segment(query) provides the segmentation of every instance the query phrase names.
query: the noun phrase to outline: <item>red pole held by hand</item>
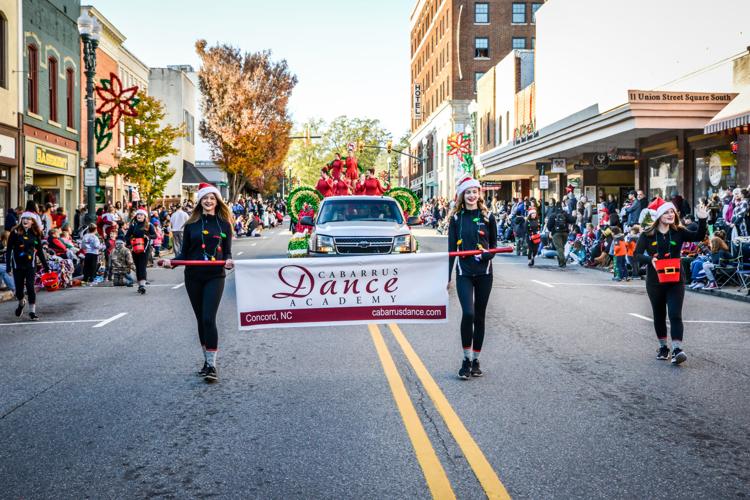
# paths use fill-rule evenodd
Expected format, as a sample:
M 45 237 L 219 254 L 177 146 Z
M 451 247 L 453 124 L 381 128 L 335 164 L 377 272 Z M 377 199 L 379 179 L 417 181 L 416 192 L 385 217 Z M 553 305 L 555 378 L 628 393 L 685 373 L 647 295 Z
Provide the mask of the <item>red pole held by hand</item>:
M 461 251 L 449 252 L 449 256 L 454 257 L 463 257 L 467 256 L 480 255 L 485 252 L 492 253 L 513 253 L 513 247 L 499 247 L 486 250 L 471 250 Z
M 170 262 L 172 267 L 184 266 L 199 267 L 205 267 L 224 266 L 227 261 L 221 260 L 210 261 L 196 260 L 171 260 Z M 164 261 L 163 260 L 159 260 L 157 265 L 162 266 Z

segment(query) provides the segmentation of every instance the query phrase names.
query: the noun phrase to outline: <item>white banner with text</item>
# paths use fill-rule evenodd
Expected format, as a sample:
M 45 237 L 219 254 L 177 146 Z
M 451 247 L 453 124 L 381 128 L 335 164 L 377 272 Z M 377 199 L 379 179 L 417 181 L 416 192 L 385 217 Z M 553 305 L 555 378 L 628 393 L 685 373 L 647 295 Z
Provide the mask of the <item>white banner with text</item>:
M 448 258 L 446 253 L 426 253 L 397 255 L 285 259 L 260 259 L 235 261 L 235 275 L 239 328 L 245 330 L 275 328 L 383 323 L 434 323 L 447 321 L 447 304 Z

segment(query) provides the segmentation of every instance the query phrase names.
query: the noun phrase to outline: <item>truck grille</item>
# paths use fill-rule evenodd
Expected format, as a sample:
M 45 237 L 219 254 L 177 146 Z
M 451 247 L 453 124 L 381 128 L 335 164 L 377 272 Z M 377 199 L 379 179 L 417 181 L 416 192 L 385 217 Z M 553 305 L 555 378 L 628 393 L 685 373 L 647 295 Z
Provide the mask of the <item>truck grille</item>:
M 389 254 L 392 250 L 393 242 L 393 238 L 385 237 L 340 237 L 334 239 L 337 253 L 342 254 Z

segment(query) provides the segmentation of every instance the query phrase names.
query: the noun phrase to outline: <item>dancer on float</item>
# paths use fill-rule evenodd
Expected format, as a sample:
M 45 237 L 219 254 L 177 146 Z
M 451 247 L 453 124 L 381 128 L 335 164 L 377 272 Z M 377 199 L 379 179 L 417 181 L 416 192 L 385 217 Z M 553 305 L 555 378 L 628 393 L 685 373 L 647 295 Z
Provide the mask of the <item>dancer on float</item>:
M 344 180 L 340 178 L 334 178 L 333 183 L 333 196 L 342 196 L 349 195 L 350 191 L 349 184 Z
M 321 175 L 316 184 L 315 189 L 324 197 L 329 197 L 333 195 L 333 180 L 329 177 L 328 172 L 328 167 L 321 168 Z
M 654 222 L 640 234 L 634 254 L 637 262 L 647 264 L 646 291 L 652 306 L 654 327 L 659 344 L 656 359 L 661 360 L 671 359 L 672 364 L 681 364 L 687 360 L 687 356 L 683 349 L 683 331 L 682 310 L 685 291 L 684 276 L 680 260 L 681 250 L 684 242 L 698 242 L 703 240 L 706 234 L 708 212 L 702 204 L 695 208 L 698 221 L 697 231 L 690 231 L 681 224 L 674 205 L 657 197 L 648 207 L 651 211 Z M 671 325 L 672 350 L 671 354 L 667 342 L 667 315 Z M 658 262 L 669 258 L 671 262 Z
M 50 272 L 43 248 L 41 226 L 37 223 L 38 215 L 32 212 L 26 211 L 22 213 L 19 223 L 10 232 L 5 253 L 6 268 L 13 276 L 15 284 L 15 293 L 18 303 L 15 313 L 17 317 L 21 316 L 26 305 L 24 290 L 26 291 L 30 308 L 29 317 L 32 321 L 36 321 L 40 318 L 36 313 L 36 298 L 35 281 L 37 256 L 41 262 L 45 273 Z
M 366 179 L 364 174 L 361 174 L 355 184 L 354 187 L 353 191 L 355 195 L 364 195 L 365 193 L 365 181 Z
M 131 251 L 136 269 L 136 277 L 138 281 L 138 293 L 145 294 L 146 290 L 145 286 L 147 281 L 147 265 L 149 252 L 151 243 L 156 237 L 154 226 L 149 223 L 147 210 L 140 209 L 135 212 L 135 219 L 131 223 L 125 236 L 125 241 Z
M 202 183 L 197 194 L 197 206 L 184 226 L 183 243 L 180 253 L 174 260 L 226 261 L 224 266 L 186 266 L 184 273 L 186 290 L 198 324 L 198 334 L 204 356 L 204 364 L 198 375 L 204 377 L 207 382 L 218 382 L 217 364 L 218 342 L 218 333 L 216 318 L 224 288 L 226 275 L 225 269 L 233 269 L 231 249 L 233 220 L 229 207 L 224 203 L 218 189 L 211 184 Z M 163 260 L 162 266 L 172 268 L 171 260 Z
M 449 286 L 454 265 L 456 269 L 456 290 L 462 308 L 461 337 L 464 356 L 458 375 L 463 380 L 483 375 L 479 361 L 479 357 L 483 344 L 485 333 L 485 315 L 493 281 L 492 253 L 486 251 L 497 247 L 497 225 L 494 215 L 489 211 L 480 195 L 480 182 L 470 177 L 465 177 L 457 185 L 457 202 L 449 221 L 449 251 L 484 250 L 481 255 L 465 257 L 449 257 Z
M 344 165 L 344 163 L 341 159 L 341 156 L 339 152 L 335 153 L 335 159 L 331 163 L 330 169 L 330 173 L 331 177 L 334 181 L 342 177 Z
M 380 196 L 384 194 L 387 189 L 386 187 L 383 187 L 379 180 L 375 176 L 375 168 L 371 168 L 366 171 L 364 185 L 364 193 L 362 194 L 373 196 Z
M 353 191 L 355 187 L 360 175 L 358 164 L 358 161 L 355 155 L 352 144 L 350 145 L 349 153 L 346 159 L 346 163 L 345 180 L 349 185 Z

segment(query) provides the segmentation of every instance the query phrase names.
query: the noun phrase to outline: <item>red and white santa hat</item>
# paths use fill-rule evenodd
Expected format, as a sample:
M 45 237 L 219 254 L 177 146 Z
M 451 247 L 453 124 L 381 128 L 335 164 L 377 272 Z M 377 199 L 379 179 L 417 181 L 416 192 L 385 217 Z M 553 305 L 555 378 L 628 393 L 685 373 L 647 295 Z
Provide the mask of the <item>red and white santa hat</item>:
M 463 193 L 468 189 L 473 188 L 480 188 L 481 186 L 479 181 L 470 176 L 467 176 L 462 179 L 458 181 L 456 189 L 456 195 L 459 199 Z
M 135 212 L 135 216 L 142 215 L 147 219 L 148 219 L 148 212 L 145 210 L 143 209 L 139 209 Z
M 651 211 L 654 222 L 658 221 L 659 218 L 671 209 L 677 212 L 676 208 L 672 202 L 668 202 L 664 200 L 660 197 L 657 197 L 649 204 L 647 208 Z
M 28 218 L 34 221 L 40 230 L 41 230 L 43 226 L 42 225 L 41 219 L 39 215 L 33 212 L 28 211 L 24 211 L 21 215 L 21 219 L 26 218 Z
M 197 192 L 197 201 L 199 202 L 205 196 L 210 193 L 213 193 L 218 199 L 222 199 L 220 192 L 216 187 L 208 183 L 201 183 Z

